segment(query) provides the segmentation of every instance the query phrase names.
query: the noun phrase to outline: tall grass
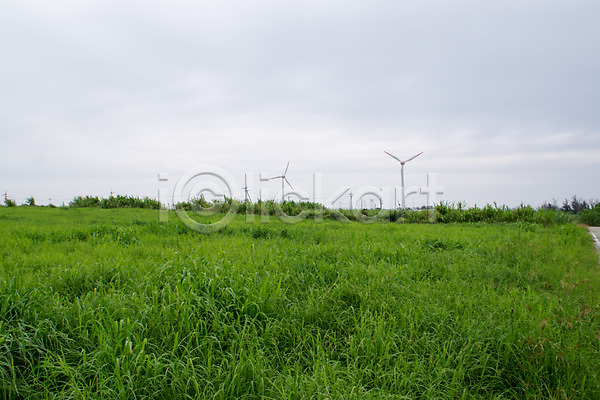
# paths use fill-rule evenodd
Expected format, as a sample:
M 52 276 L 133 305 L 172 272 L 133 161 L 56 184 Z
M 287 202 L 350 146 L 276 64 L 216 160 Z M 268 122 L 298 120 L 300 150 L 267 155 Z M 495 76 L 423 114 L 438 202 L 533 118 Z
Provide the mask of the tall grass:
M 91 196 L 77 196 L 69 203 L 69 207 L 76 208 L 96 207 L 105 209 L 120 208 L 131 208 L 154 209 L 160 209 L 160 203 L 156 200 L 147 197 L 141 198 L 132 196 L 122 195 L 111 196 L 106 198 L 95 196 Z
M 584 210 L 578 214 L 578 220 L 582 223 L 592 226 L 600 226 L 600 204 L 596 204 L 593 208 Z
M 539 223 L 547 225 L 553 223 L 565 223 L 575 219 L 560 211 L 541 208 L 537 210 L 528 205 L 521 205 L 516 208 L 510 208 L 506 206 L 490 205 L 489 204 L 482 208 L 475 206 L 467 208 L 462 203 L 452 204 L 442 202 L 435 207 L 435 220 L 440 223 L 459 222 L 459 223 L 466 222 L 520 222 Z
M 275 398 L 282 399 L 327 398 L 600 398 L 600 324 L 598 256 L 585 229 L 570 224 L 552 225 L 524 222 L 500 224 L 345 224 L 327 220 L 285 224 L 274 218 L 268 223 L 249 223 L 241 216 L 215 235 L 200 235 L 186 228 L 172 213 L 167 224 L 159 224 L 157 212 L 142 210 L 0 208 L 0 393 L 3 398 Z
M 498 222 L 523 222 L 547 224 L 559 224 L 577 221 L 589 225 L 600 224 L 599 212 L 600 206 L 590 207 L 594 202 L 581 201 L 574 196 L 570 203 L 566 201 L 562 209 L 548 203 L 537 209 L 523 204 L 516 208 L 488 204 L 482 208 L 476 206 L 467 207 L 462 203 L 441 202 L 431 209 L 413 210 L 359 209 L 329 209 L 318 203 L 289 201 L 279 202 L 272 200 L 259 200 L 255 203 L 248 201 L 241 201 L 231 198 L 217 199 L 211 202 L 201 196 L 174 205 L 175 210 L 194 211 L 202 213 L 217 214 L 221 213 L 286 217 L 294 217 L 287 221 L 298 221 L 302 219 L 328 219 L 332 220 L 369 222 L 382 221 L 414 223 L 448 223 L 481 222 L 493 223 Z M 160 209 L 161 203 L 153 199 L 118 195 L 105 198 L 94 196 L 77 196 L 68 204 L 72 208 L 133 208 Z M 36 205 L 32 196 L 28 201 L 28 205 Z

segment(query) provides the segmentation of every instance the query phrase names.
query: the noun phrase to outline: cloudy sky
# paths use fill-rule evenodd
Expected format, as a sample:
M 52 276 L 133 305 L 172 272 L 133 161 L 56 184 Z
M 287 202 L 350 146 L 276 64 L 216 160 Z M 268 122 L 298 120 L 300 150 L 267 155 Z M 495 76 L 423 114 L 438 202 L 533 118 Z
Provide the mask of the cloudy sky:
M 535 206 L 574 195 L 587 199 L 600 199 L 600 24 L 600 3 L 596 0 L 443 1 L 359 0 L 249 1 L 234 0 L 186 1 L 20 1 L 0 2 L 0 189 L 19 203 L 33 195 L 39 203 L 70 201 L 75 195 L 107 195 L 114 193 L 156 197 L 159 186 L 171 189 L 185 172 L 201 164 L 223 169 L 235 180 L 236 196 L 243 197 L 244 173 L 255 196 L 276 197 L 279 183 L 260 181 L 261 177 L 281 174 L 289 160 L 288 180 L 298 189 L 312 195 L 315 172 L 321 180 L 317 201 L 324 201 L 340 188 L 390 188 L 400 185 L 400 164 L 384 153 L 384 149 L 403 159 L 425 152 L 405 166 L 407 187 L 425 187 L 428 173 L 437 173 L 437 184 L 445 191 L 437 200 L 478 205 L 495 202 L 515 206 L 522 202 Z M 422 205 L 427 198 L 419 194 L 407 198 L 407 205 Z M 157 173 L 168 173 L 169 182 L 158 182 Z

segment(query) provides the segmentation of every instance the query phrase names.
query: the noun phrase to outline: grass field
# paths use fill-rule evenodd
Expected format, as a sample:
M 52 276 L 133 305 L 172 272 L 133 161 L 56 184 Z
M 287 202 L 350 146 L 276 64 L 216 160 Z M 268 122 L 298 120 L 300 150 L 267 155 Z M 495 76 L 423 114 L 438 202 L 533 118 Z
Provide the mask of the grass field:
M 107 398 L 210 398 L 295 399 L 318 398 L 498 398 L 600 398 L 600 269 L 592 240 L 584 228 L 570 224 L 544 226 L 527 223 L 497 224 L 371 224 L 307 221 L 289 226 L 272 217 L 270 223 L 247 223 L 241 215 L 220 232 L 206 236 L 188 229 L 171 213 L 168 224 L 158 224 L 158 210 L 53 209 L 35 207 L 1 208 L 0 213 L 0 388 L 1 398 Z

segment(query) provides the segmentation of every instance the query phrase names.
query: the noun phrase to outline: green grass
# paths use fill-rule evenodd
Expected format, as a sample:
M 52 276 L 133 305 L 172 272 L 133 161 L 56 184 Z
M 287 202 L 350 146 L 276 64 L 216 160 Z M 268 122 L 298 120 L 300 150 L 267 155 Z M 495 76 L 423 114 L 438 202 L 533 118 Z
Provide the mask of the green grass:
M 205 235 L 189 230 L 171 213 L 167 224 L 158 224 L 158 210 L 0 208 L 0 393 L 2 398 L 110 398 L 206 398 L 295 399 L 318 398 L 500 398 L 600 398 L 600 273 L 597 255 L 586 229 L 571 224 L 547 225 L 524 223 L 490 224 L 371 224 L 305 221 L 290 226 L 271 216 L 270 223 L 247 223 L 242 215 L 217 234 Z

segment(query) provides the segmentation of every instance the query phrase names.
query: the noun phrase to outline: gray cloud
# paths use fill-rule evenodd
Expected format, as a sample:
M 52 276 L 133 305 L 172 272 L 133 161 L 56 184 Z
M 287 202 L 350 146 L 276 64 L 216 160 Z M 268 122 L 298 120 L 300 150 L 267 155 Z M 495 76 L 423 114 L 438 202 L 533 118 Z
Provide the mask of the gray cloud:
M 450 201 L 529 203 L 536 205 L 551 198 L 569 196 L 600 197 L 595 170 L 599 167 L 600 123 L 596 105 L 600 103 L 599 56 L 594 52 L 600 4 L 592 1 L 513 1 L 491 4 L 472 1 L 419 3 L 381 0 L 368 3 L 355 1 L 295 2 L 152 2 L 19 2 L 0 5 L 0 50 L 6 59 L 0 66 L 0 181 L 10 193 L 33 193 L 46 182 L 40 196 L 52 196 L 52 180 L 60 181 L 62 197 L 93 190 L 106 191 L 117 179 L 137 193 L 153 195 L 156 189 L 151 178 L 161 169 L 180 173 L 198 163 L 220 164 L 241 180 L 244 172 L 276 171 L 291 158 L 298 178 L 308 180 L 312 171 L 325 173 L 331 193 L 340 185 L 390 185 L 397 181 L 397 168 L 383 153 L 384 149 L 405 157 L 424 150 L 425 155 L 410 167 L 414 181 L 424 185 L 426 172 L 437 172 Z

